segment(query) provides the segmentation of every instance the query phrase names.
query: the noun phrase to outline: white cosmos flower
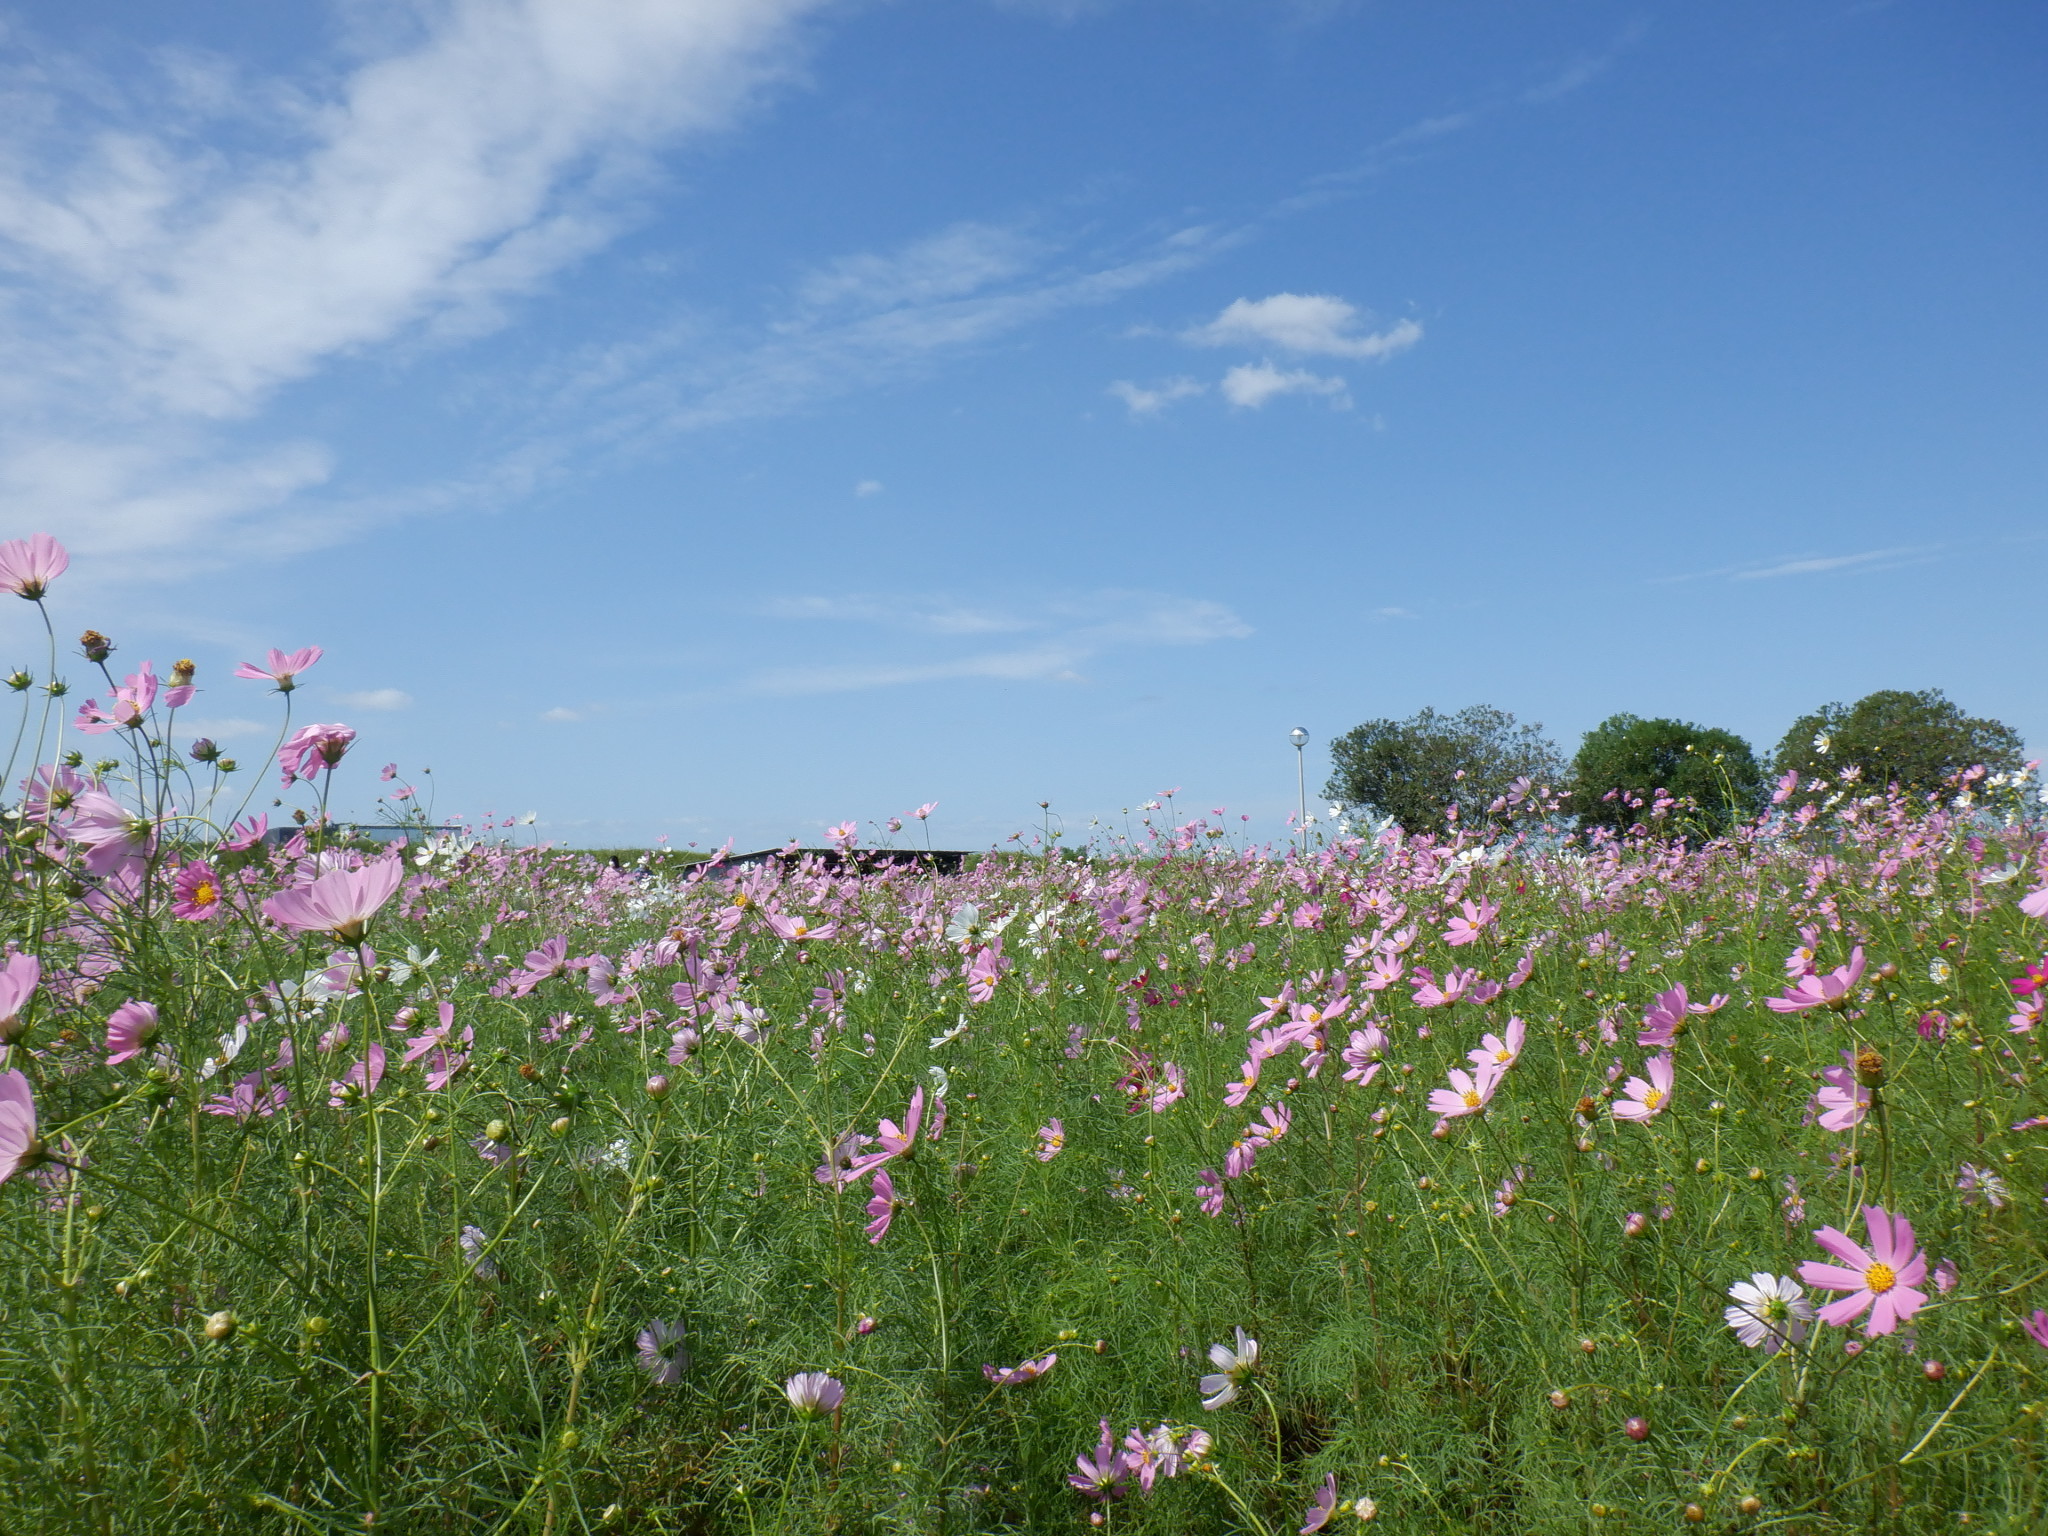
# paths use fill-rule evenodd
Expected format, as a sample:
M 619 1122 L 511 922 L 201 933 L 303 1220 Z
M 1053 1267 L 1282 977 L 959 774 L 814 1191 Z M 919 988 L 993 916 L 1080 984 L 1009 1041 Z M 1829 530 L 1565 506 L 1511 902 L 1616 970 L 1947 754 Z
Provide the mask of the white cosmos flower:
M 1241 1383 L 1250 1377 L 1256 1367 L 1260 1345 L 1239 1326 L 1235 1331 L 1236 1348 L 1221 1343 L 1211 1346 L 1208 1356 L 1218 1372 L 1201 1377 L 1198 1386 L 1204 1395 L 1203 1408 L 1213 1411 L 1235 1400 Z
M 1750 1281 L 1736 1281 L 1727 1292 L 1736 1304 L 1724 1309 L 1724 1318 L 1747 1348 L 1767 1347 L 1774 1354 L 1804 1340 L 1808 1323 L 1815 1315 L 1801 1287 L 1790 1277 L 1776 1277 L 1767 1272 L 1754 1272 Z
M 966 1015 L 962 1014 L 955 1026 L 941 1034 L 930 1038 L 928 1044 L 928 1049 L 937 1050 L 957 1039 L 968 1029 L 969 1021 Z

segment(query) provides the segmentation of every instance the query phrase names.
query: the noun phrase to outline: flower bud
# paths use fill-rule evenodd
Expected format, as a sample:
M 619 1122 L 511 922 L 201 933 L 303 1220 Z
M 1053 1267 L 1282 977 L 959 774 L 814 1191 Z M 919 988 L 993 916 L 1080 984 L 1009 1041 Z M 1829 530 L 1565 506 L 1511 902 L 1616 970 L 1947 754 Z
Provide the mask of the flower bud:
M 173 687 L 190 686 L 196 672 L 196 664 L 190 658 L 182 658 L 174 662 L 169 679 L 169 685 Z
M 1643 1212 L 1631 1212 L 1626 1216 L 1624 1224 L 1624 1236 L 1632 1238 L 1641 1234 L 1648 1227 L 1648 1218 Z
M 1929 1359 L 1923 1366 L 1923 1377 L 1930 1382 L 1940 1382 L 1946 1377 L 1946 1368 L 1943 1362 L 1938 1359 Z
M 1888 961 L 1878 967 L 1876 971 L 1878 977 L 1885 980 L 1893 980 L 1899 973 L 1899 969 L 1896 963 Z
M 558 1139 L 566 1135 L 572 1123 L 569 1116 L 561 1116 L 550 1122 L 548 1129 Z
M 88 629 L 81 634 L 79 641 L 82 653 L 87 660 L 94 663 L 103 663 L 115 648 L 111 640 L 96 630 Z
M 1561 1411 L 1567 1409 L 1571 1406 L 1571 1400 L 1568 1394 L 1561 1390 L 1553 1390 L 1548 1395 L 1548 1401 L 1553 1408 Z
M 1761 1512 L 1763 1505 L 1761 1499 L 1753 1494 L 1744 1497 L 1737 1505 L 1739 1512 L 1747 1516 L 1753 1516 Z
M 646 1079 L 645 1090 L 649 1098 L 659 1101 L 666 1098 L 672 1089 L 669 1078 L 663 1074 L 655 1074 Z
M 1688 1523 L 1702 1523 L 1706 1518 L 1706 1512 L 1699 1504 L 1689 1503 L 1683 1509 L 1683 1519 Z
M 234 1311 L 225 1309 L 211 1314 L 206 1320 L 204 1327 L 205 1336 L 209 1339 L 218 1342 L 227 1340 L 236 1332 L 238 1320 Z
M 26 691 L 33 683 L 33 677 L 25 671 L 18 669 L 7 677 L 6 682 L 8 687 L 17 692 Z
M 1883 1056 L 1871 1045 L 1858 1046 L 1855 1053 L 1855 1072 L 1857 1080 L 1862 1086 L 1875 1088 L 1883 1085 L 1886 1079 L 1886 1064 Z
M 1650 1429 L 1646 1420 L 1640 1416 L 1627 1419 L 1623 1427 L 1624 1434 L 1632 1441 L 1640 1443 L 1649 1437 Z
M 510 1137 L 510 1128 L 506 1122 L 500 1119 L 494 1119 L 487 1124 L 484 1134 L 490 1140 L 497 1143 L 504 1143 Z
M 219 760 L 220 754 L 217 744 L 210 738 L 201 737 L 193 741 L 188 750 L 188 755 L 193 761 L 201 763 L 211 763 Z
M 329 1330 L 329 1320 L 323 1316 L 313 1316 L 307 1318 L 304 1325 L 305 1331 L 309 1336 L 318 1337 L 325 1335 Z

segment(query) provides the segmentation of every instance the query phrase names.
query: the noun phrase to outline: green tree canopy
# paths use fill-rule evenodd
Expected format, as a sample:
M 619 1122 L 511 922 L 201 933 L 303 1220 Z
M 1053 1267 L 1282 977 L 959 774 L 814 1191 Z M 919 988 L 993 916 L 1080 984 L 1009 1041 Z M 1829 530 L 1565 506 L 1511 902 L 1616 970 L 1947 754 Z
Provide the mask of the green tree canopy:
M 1390 817 L 1410 832 L 1441 831 L 1449 826 L 1448 806 L 1457 804 L 1461 820 L 1478 820 L 1495 800 L 1512 793 L 1517 779 L 1525 778 L 1542 787 L 1561 784 L 1566 767 L 1555 745 L 1541 734 L 1541 724 L 1521 725 L 1511 713 L 1482 704 L 1446 716 L 1426 707 L 1407 720 L 1379 719 L 1363 723 L 1332 742 L 1333 773 L 1323 792 L 1352 809 Z
M 1968 716 L 1938 689 L 1916 691 L 1888 690 L 1872 693 L 1850 705 L 1831 703 L 1795 722 L 1779 744 L 1772 765 L 1773 773 L 1799 772 L 1802 784 L 1790 803 L 1797 804 L 1815 796 L 1805 787 L 1817 779 L 1835 780 L 1846 768 L 1861 768 L 1860 782 L 1879 792 L 1894 783 L 1911 795 L 1937 792 L 1958 773 L 1980 763 L 1992 773 L 2017 775 L 2023 771 L 2023 743 L 2016 730 L 1996 720 Z
M 1748 742 L 1731 732 L 1666 718 L 1647 719 L 1624 713 L 1614 715 L 1586 734 L 1574 759 L 1571 807 L 1585 825 L 1605 825 L 1620 830 L 1640 822 L 1653 823 L 1654 791 L 1663 790 L 1680 803 L 1670 809 L 1668 825 L 1697 829 L 1714 836 L 1759 809 L 1765 798 L 1765 777 Z

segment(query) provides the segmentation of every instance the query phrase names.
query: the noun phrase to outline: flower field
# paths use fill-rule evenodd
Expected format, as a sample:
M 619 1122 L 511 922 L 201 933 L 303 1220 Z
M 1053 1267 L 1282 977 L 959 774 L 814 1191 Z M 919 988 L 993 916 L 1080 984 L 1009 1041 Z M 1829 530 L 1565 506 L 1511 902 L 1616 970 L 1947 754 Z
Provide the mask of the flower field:
M 89 631 L 85 706 L 20 672 L 0 1001 L 0 1461 L 7 1531 L 1289 1532 L 2038 1531 L 2048 1527 L 2048 1104 L 2040 1057 L 2048 920 L 2042 827 L 1980 782 L 1920 803 L 1858 785 L 1715 839 L 1564 834 L 1535 793 L 1443 841 L 1385 830 L 1287 851 L 1235 847 L 1221 815 L 1154 818 L 1115 849 L 989 855 L 959 876 L 860 861 L 848 827 L 833 858 L 636 867 L 461 834 L 382 851 L 322 837 L 329 785 L 365 770 L 348 727 L 291 721 L 292 691 L 319 651 L 277 652 L 222 686 L 276 695 L 275 760 L 237 767 L 178 733 L 194 669 L 124 671 Z M 42 538 L 0 545 L 0 585 L 43 607 L 64 555 Z M 262 817 L 279 783 L 304 823 Z

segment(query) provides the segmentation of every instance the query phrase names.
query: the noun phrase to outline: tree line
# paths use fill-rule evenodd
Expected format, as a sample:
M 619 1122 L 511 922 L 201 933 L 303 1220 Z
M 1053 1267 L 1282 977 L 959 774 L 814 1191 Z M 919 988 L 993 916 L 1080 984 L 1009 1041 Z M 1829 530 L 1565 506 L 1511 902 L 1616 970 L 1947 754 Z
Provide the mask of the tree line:
M 1792 811 L 1834 795 L 1898 790 L 1916 796 L 1940 794 L 1975 766 L 2000 785 L 2033 785 L 2019 732 L 1997 720 L 1969 716 L 1939 689 L 1877 691 L 1851 704 L 1830 703 L 1797 719 L 1766 760 L 1735 732 L 1674 719 L 1615 714 L 1585 734 L 1569 763 L 1541 728 L 1494 707 L 1479 704 L 1447 715 L 1426 707 L 1411 718 L 1368 720 L 1334 740 L 1326 796 L 1357 814 L 1390 819 L 1411 831 L 1438 831 L 1529 806 L 1575 816 L 1582 828 L 1602 826 L 1618 831 L 1660 821 L 1713 834 L 1758 813 L 1775 800 Z

